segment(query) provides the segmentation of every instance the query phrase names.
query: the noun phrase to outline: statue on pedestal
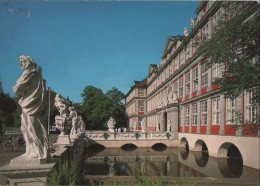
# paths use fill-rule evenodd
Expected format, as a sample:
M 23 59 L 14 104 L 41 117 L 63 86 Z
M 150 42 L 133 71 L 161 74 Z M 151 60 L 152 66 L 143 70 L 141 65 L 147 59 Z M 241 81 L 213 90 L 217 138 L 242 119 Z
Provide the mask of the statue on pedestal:
M 157 123 L 156 127 L 156 131 L 160 131 L 160 123 Z
M 133 131 L 137 130 L 137 122 L 135 122 L 133 126 Z
M 72 127 L 70 133 L 70 135 L 77 135 L 79 131 L 78 130 L 79 126 L 78 125 L 78 118 L 77 113 L 74 109 L 74 107 L 69 107 L 70 114 L 69 117 L 71 119 L 72 123 Z
M 68 133 L 68 131 L 71 127 L 71 121 L 69 117 L 68 116 L 68 106 L 66 102 L 65 98 L 61 97 L 61 95 L 56 93 L 55 102 L 54 104 L 60 113 L 60 115 L 55 116 L 55 120 L 56 128 L 61 131 L 61 134 L 59 135 L 67 135 Z
M 146 127 L 144 119 L 144 117 L 141 122 L 142 130 L 142 132 L 145 132 L 146 131 Z
M 110 132 L 114 132 L 114 130 L 116 123 L 115 121 L 111 116 L 108 122 L 107 123 L 109 133 Z
M 85 124 L 81 116 L 79 116 L 79 120 L 78 124 L 79 128 L 78 127 L 79 132 L 85 132 Z
M 49 151 L 47 131 L 47 108 L 45 80 L 43 79 L 41 74 L 36 69 L 37 65 L 31 57 L 22 55 L 19 58 L 21 67 L 24 71 L 17 81 L 15 86 L 13 88 L 14 93 L 20 96 L 19 104 L 22 108 L 21 121 L 21 129 L 26 145 L 26 152 L 22 157 L 29 160 L 36 159 L 47 159 L 49 155 Z M 12 159 L 11 164 L 18 164 L 14 158 L 14 162 Z M 21 160 L 20 159 L 21 163 L 25 163 L 25 162 Z
M 172 121 L 168 120 L 167 125 L 167 132 L 170 132 L 171 130 L 171 122 Z

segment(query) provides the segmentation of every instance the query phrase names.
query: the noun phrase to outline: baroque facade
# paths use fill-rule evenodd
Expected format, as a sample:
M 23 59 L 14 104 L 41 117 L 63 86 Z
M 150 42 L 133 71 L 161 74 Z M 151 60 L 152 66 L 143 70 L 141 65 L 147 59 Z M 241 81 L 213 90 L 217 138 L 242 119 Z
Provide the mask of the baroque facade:
M 234 99 L 225 98 L 224 94 L 219 92 L 218 85 L 213 83 L 215 79 L 221 76 L 223 71 L 224 65 L 214 65 L 207 67 L 204 59 L 196 53 L 197 49 L 195 42 L 195 38 L 200 38 L 201 42 L 205 36 L 207 40 L 213 37 L 214 29 L 220 19 L 228 15 L 228 10 L 224 7 L 225 2 L 219 1 L 200 1 L 196 10 L 197 18 L 191 18 L 190 25 L 190 30 L 184 28 L 184 36 L 168 36 L 160 63 L 158 64 L 150 64 L 147 77 L 140 81 L 135 81 L 134 84 L 126 95 L 126 114 L 128 118 L 128 127 L 133 130 L 136 124 L 141 131 L 141 120 L 145 121 L 147 131 L 167 131 L 167 123 L 171 123 L 171 132 L 225 135 L 245 135 L 258 136 L 257 132 L 249 132 L 245 128 L 237 129 L 233 127 L 236 117 L 236 113 L 239 112 L 249 121 L 259 112 L 259 108 L 250 104 L 250 92 L 243 92 L 238 98 Z M 246 1 L 239 8 L 233 9 L 233 13 L 252 7 L 255 2 Z

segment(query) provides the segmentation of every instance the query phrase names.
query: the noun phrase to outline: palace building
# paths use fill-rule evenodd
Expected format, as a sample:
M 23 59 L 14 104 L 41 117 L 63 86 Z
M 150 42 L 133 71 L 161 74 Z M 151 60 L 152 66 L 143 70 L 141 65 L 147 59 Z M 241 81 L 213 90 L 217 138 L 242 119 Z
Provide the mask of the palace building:
M 207 40 L 213 37 L 214 29 L 219 19 L 227 15 L 227 11 L 224 6 L 225 2 L 221 1 L 199 1 L 197 9 L 195 11 L 197 18 L 191 18 L 190 25 L 190 29 L 184 27 L 184 35 L 180 36 L 169 36 L 166 41 L 165 47 L 159 64 L 150 64 L 147 77 L 140 81 L 136 81 L 127 94 L 125 102 L 128 121 L 128 127 L 133 130 L 142 130 L 141 121 L 145 122 L 147 131 L 167 131 L 167 124 L 169 123 L 171 127 L 170 132 L 196 134 L 215 135 L 258 136 L 257 132 L 249 132 L 244 128 L 233 128 L 236 112 L 240 112 L 249 122 L 259 112 L 259 108 L 250 104 L 250 100 L 251 92 L 243 92 L 240 96 L 235 99 L 225 98 L 224 94 L 220 92 L 217 84 L 213 84 L 215 78 L 222 76 L 224 65 L 215 64 L 210 67 L 207 66 L 204 59 L 196 53 L 197 49 L 195 42 L 195 38 L 200 38 L 200 42 L 204 36 Z M 256 2 L 245 1 L 241 6 L 233 10 L 238 12 L 254 6 Z

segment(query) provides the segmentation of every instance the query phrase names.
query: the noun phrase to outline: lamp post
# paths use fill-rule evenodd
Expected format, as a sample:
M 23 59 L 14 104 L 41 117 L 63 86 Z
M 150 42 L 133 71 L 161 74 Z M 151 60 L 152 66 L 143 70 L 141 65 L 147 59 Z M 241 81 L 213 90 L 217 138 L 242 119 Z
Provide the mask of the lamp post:
M 48 107 L 48 135 L 49 137 L 50 129 L 50 90 L 51 90 L 49 86 L 48 88 L 48 104 L 49 102 Z

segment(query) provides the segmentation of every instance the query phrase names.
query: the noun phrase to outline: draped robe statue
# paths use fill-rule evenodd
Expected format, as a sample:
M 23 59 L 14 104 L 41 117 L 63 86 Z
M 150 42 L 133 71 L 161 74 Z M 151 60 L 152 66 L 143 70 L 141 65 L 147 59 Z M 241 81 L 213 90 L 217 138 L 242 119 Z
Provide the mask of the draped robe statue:
M 48 145 L 47 128 L 47 107 L 45 99 L 45 94 L 46 90 L 45 85 L 45 81 L 40 73 L 36 71 L 37 65 L 30 56 L 25 56 L 23 55 L 19 57 L 21 67 L 24 71 L 18 80 L 13 88 L 14 93 L 20 96 L 19 104 L 22 108 L 21 121 L 21 130 L 23 134 L 26 144 L 26 153 L 23 155 L 28 159 L 33 159 L 35 158 L 40 159 L 47 158 L 49 149 Z

